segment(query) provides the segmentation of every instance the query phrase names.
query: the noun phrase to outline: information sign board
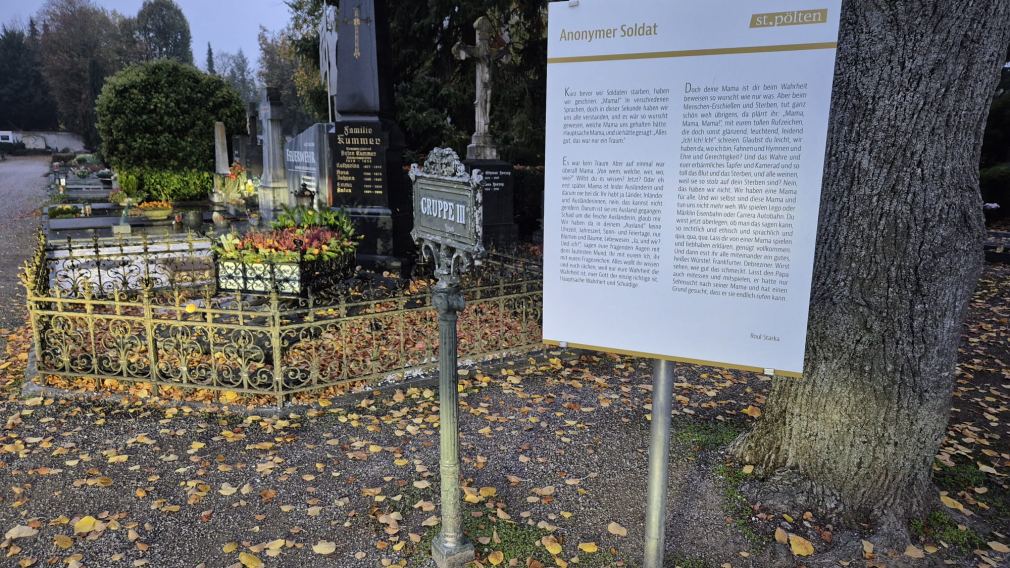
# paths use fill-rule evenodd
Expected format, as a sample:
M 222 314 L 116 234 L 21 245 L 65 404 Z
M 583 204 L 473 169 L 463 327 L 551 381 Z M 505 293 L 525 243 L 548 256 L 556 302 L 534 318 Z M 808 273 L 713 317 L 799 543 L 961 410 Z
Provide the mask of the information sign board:
M 547 136 L 545 212 L 544 341 L 653 357 L 799 376 L 802 371 L 814 251 L 839 24 L 840 0 L 772 0 L 760 3 L 719 0 L 672 2 L 666 0 L 585 0 L 549 4 Z

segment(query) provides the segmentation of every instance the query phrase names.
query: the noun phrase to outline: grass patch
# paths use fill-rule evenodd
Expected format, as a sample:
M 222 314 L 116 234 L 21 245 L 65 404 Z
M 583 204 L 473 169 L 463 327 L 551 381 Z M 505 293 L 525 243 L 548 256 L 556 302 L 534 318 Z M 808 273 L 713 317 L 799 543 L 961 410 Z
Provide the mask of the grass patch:
M 954 547 L 967 554 L 976 549 L 986 547 L 986 542 L 983 538 L 970 528 L 963 530 L 957 524 L 949 515 L 942 511 L 933 511 L 924 519 L 918 519 L 911 521 L 910 528 L 912 532 L 926 542 L 942 542 Z
M 753 510 L 749 502 L 739 489 L 748 476 L 735 466 L 726 464 L 722 464 L 716 468 L 715 473 L 723 479 L 723 505 L 724 511 L 728 517 L 732 518 L 734 524 L 744 537 L 756 547 L 763 549 L 769 545 L 772 539 L 768 536 L 758 533 L 751 524 L 751 517 Z
M 742 430 L 732 425 L 723 423 L 708 423 L 686 422 L 675 426 L 677 429 L 673 437 L 679 442 L 703 450 L 710 450 L 726 446 L 739 436 Z
M 467 507 L 464 513 L 464 533 L 474 545 L 477 559 L 483 559 L 495 551 L 501 551 L 505 557 L 502 566 L 508 566 L 511 560 L 515 559 L 518 566 L 525 566 L 529 558 L 537 560 L 545 566 L 555 566 L 552 555 L 538 542 L 549 532 L 530 525 L 501 520 L 486 513 L 483 517 L 473 517 L 470 513 L 481 509 Z M 616 559 L 606 550 L 601 547 L 599 552 L 590 554 L 578 551 L 576 542 L 566 542 L 561 557 L 566 560 L 577 554 L 579 558 L 578 567 L 583 568 L 601 568 L 612 566 Z M 440 529 L 440 525 L 427 529 L 411 555 L 409 566 L 416 568 L 424 566 L 430 557 L 431 544 Z M 479 543 L 482 538 L 492 539 L 487 545 Z M 495 543 L 495 535 L 499 542 Z

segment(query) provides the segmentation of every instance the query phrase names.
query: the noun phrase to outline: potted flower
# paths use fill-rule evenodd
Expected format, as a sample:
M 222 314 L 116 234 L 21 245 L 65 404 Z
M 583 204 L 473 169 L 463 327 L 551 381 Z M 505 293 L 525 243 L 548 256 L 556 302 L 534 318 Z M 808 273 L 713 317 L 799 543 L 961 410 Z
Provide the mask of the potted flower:
M 155 221 L 160 221 L 168 219 L 171 215 L 173 211 L 173 204 L 169 201 L 162 200 L 158 201 L 145 201 L 139 204 L 136 208 L 145 218 Z

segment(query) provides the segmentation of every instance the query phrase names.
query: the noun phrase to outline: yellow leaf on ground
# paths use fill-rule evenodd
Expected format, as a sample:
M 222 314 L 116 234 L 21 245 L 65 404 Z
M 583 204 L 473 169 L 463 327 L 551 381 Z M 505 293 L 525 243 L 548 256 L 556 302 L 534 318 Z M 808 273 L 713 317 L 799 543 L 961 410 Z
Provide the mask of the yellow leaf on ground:
M 742 412 L 745 414 L 754 418 L 758 418 L 762 415 L 762 411 L 758 408 L 751 405 L 746 407 Z
M 775 541 L 781 544 L 788 544 L 788 536 L 785 530 L 780 527 L 775 529 L 774 537 Z
M 487 556 L 487 561 L 493 566 L 497 566 L 501 564 L 504 560 L 504 555 L 502 551 L 494 551 Z
M 242 565 L 246 568 L 263 568 L 264 564 L 258 557 L 248 553 L 242 552 L 239 556 L 239 560 Z
M 336 546 L 335 542 L 329 541 L 320 541 L 311 548 L 316 553 L 322 555 L 327 555 L 331 554 L 336 550 Z
M 593 542 L 588 542 L 584 543 L 578 543 L 578 549 L 586 553 L 595 553 L 599 551 L 597 544 Z
M 911 544 L 908 544 L 904 552 L 904 555 L 912 558 L 921 559 L 925 556 L 923 550 Z
M 235 552 L 238 548 L 238 542 L 229 542 L 222 547 L 222 551 L 227 554 Z
M 750 464 L 747 465 L 746 465 L 742 468 L 742 472 L 746 475 L 748 475 L 752 474 L 754 470 L 754 466 Z
M 957 510 L 963 513 L 968 513 L 964 507 L 961 503 L 954 499 L 946 495 L 940 495 L 941 504 L 942 502 L 946 507 Z
M 792 552 L 796 556 L 809 556 L 813 554 L 815 550 L 811 542 L 800 536 L 790 533 L 788 535 L 789 545 Z
M 874 545 L 870 542 L 862 539 L 861 544 L 862 542 L 863 555 L 865 559 L 874 559 Z
M 547 550 L 547 551 L 553 555 L 557 555 L 561 553 L 562 547 L 555 537 L 549 535 L 542 538 L 541 542 Z
M 987 543 L 990 548 L 995 551 L 1001 553 L 1010 553 L 1010 547 L 1004 544 L 997 541 L 991 541 Z
M 619 524 L 615 522 L 611 522 L 607 528 L 608 532 L 612 534 L 617 536 L 624 537 L 627 535 L 627 529 Z
M 78 520 L 74 525 L 74 530 L 75 534 L 82 534 L 90 532 L 95 528 L 97 521 L 94 517 L 89 515 Z
M 66 550 L 73 545 L 73 539 L 68 536 L 64 535 L 57 535 L 54 539 L 54 544 L 62 550 Z
M 483 487 L 479 489 L 479 494 L 483 497 L 492 497 L 496 496 L 497 490 L 493 487 Z

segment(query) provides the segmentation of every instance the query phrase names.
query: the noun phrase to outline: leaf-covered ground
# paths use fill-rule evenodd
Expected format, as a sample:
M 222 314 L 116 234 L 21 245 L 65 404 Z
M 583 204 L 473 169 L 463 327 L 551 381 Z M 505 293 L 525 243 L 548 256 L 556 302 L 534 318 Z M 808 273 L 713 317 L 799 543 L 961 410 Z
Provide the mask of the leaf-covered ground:
M 0 366 L 8 394 L 0 413 L 0 566 L 177 567 L 430 566 L 426 551 L 437 526 L 438 476 L 437 395 L 429 387 L 396 388 L 346 403 L 326 401 L 303 413 L 274 418 L 174 407 L 152 399 L 106 402 L 19 397 L 30 333 L 18 330 L 8 333 L 7 353 Z M 648 361 L 588 353 L 551 351 L 462 371 L 461 445 L 468 531 L 476 543 L 480 566 L 638 566 L 642 550 L 652 365 Z M 742 490 L 751 469 L 728 459 L 722 449 L 759 414 L 769 382 L 762 376 L 678 365 L 670 485 L 670 518 L 666 532 L 669 564 L 690 568 L 730 566 L 813 566 L 842 541 L 859 543 L 861 527 L 836 527 L 806 511 L 772 511 L 748 502 Z M 1010 509 L 1006 477 L 1010 470 L 1008 439 L 1010 267 L 989 265 L 970 312 L 949 435 L 936 462 L 938 511 L 911 526 L 913 540 L 905 550 L 883 550 L 869 540 L 847 561 L 849 566 L 998 566 L 1006 564 Z

